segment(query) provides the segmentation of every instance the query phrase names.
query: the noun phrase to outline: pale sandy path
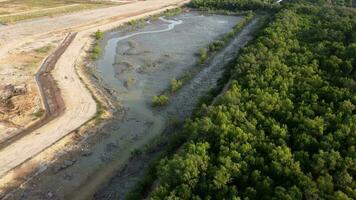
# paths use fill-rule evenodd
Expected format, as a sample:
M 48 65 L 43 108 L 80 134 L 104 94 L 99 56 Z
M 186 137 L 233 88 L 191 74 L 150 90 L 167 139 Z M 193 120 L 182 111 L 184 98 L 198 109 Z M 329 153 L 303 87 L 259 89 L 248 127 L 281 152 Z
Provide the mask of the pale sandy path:
M 94 24 L 97 21 L 91 17 L 95 11 L 84 12 L 83 16 L 77 14 L 71 15 L 72 19 L 78 23 L 67 21 L 63 22 L 62 20 L 68 20 L 68 16 L 63 16 L 53 19 L 44 19 L 31 22 L 24 22 L 19 25 L 14 25 L 4 35 L 0 27 L 0 35 L 6 36 L 10 39 L 12 38 L 11 33 L 24 37 L 31 37 L 31 35 L 40 34 L 46 31 L 49 32 L 63 28 L 80 27 L 81 31 L 59 60 L 53 73 L 54 78 L 57 82 L 62 94 L 66 107 L 65 113 L 52 121 L 8 146 L 0 151 L 0 176 L 36 155 L 54 143 L 92 118 L 96 111 L 96 105 L 89 92 L 79 78 L 75 70 L 74 66 L 81 53 L 83 48 L 91 39 L 90 35 L 98 29 L 105 30 L 112 28 L 130 20 L 161 12 L 165 9 L 174 7 L 183 2 L 189 2 L 186 0 L 149 0 L 107 9 L 101 9 L 97 11 L 99 16 L 103 16 L 107 13 L 106 17 L 117 17 L 121 20 L 101 22 L 97 23 L 95 27 L 89 24 L 91 19 Z M 88 24 L 90 26 L 84 27 L 83 24 Z M 54 25 L 58 22 L 58 26 Z M 103 25 L 97 26 L 99 23 Z

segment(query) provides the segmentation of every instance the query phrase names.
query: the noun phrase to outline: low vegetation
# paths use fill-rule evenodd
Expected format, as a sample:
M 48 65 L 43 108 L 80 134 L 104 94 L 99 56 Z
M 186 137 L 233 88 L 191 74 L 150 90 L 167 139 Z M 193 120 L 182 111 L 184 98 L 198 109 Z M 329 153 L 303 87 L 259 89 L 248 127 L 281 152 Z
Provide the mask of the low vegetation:
M 104 35 L 104 34 L 101 30 L 97 30 L 94 35 L 95 39 L 98 40 L 102 40 Z
M 169 17 L 178 15 L 182 13 L 183 11 L 183 9 L 181 8 L 173 8 L 175 9 L 170 9 L 165 11 L 163 14 L 164 16 Z
M 169 97 L 165 95 L 161 95 L 157 96 L 154 96 L 152 99 L 152 106 L 157 107 L 163 106 L 167 105 L 169 101 Z
M 98 59 L 100 56 L 102 52 L 102 51 L 100 46 L 97 42 L 91 52 L 91 59 L 94 60 Z
M 200 49 L 199 54 L 199 64 L 204 64 L 211 54 L 220 50 L 228 44 L 242 29 L 244 27 L 255 17 L 254 13 L 250 12 L 248 12 L 244 17 L 241 22 L 240 22 L 235 26 L 234 26 L 232 30 L 220 38 L 211 43 L 207 48 L 204 48 Z
M 140 24 L 144 22 L 146 20 L 142 19 L 134 19 L 136 20 L 131 20 L 127 22 L 127 25 L 131 26 L 135 26 Z
M 175 93 L 176 92 L 182 88 L 186 82 L 188 82 L 191 78 L 191 74 L 187 72 L 185 73 L 178 79 L 172 79 L 171 82 L 170 90 L 171 94 Z
M 172 79 L 171 82 L 171 92 L 173 93 L 177 91 L 183 86 L 183 82 L 182 80 Z
M 41 108 L 41 109 L 38 110 L 32 114 L 35 118 L 40 118 L 45 114 L 45 110 Z
M 133 149 L 135 150 L 131 151 L 131 158 L 135 158 L 140 156 L 144 153 L 142 151 L 138 149 Z
M 209 52 L 207 48 L 201 48 L 199 51 L 199 64 L 204 64 L 206 60 L 207 60 L 209 56 Z
M 96 120 L 96 123 L 100 123 L 102 119 L 103 115 L 107 109 L 107 107 L 98 99 L 93 95 L 92 95 L 96 103 L 96 112 L 93 118 L 94 119 Z
M 43 53 L 47 53 L 54 47 L 51 45 L 47 45 L 36 49 L 35 50 L 36 53 L 45 54 Z
M 94 34 L 93 36 L 95 40 L 94 45 L 90 53 L 90 58 L 93 60 L 95 60 L 99 58 L 102 53 L 102 50 L 100 46 L 100 42 L 103 38 L 104 34 L 101 30 L 97 30 Z

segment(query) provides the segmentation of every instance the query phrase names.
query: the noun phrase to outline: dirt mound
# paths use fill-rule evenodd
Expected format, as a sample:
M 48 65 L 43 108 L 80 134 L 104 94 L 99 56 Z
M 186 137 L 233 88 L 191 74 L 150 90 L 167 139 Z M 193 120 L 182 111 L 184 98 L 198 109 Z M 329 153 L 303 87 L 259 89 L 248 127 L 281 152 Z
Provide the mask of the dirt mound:
M 8 84 L 10 85 L 0 86 L 0 113 L 5 114 L 9 112 L 13 109 L 14 109 L 14 105 L 12 101 L 12 97 L 13 97 L 26 94 L 27 90 L 27 88 L 25 84 L 18 85 L 14 85 Z M 0 119 L 1 121 L 1 117 Z

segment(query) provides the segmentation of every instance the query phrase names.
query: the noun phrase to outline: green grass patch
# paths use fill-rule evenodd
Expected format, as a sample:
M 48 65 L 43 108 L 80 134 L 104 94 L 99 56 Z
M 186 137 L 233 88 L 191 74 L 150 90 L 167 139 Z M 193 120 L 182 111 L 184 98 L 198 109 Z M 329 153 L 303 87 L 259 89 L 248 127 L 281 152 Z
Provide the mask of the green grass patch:
M 90 56 L 92 60 L 95 60 L 99 58 L 102 52 L 102 50 L 99 44 L 97 42 L 91 52 L 91 55 Z
M 35 52 L 38 53 L 45 54 L 43 53 L 48 53 L 53 47 L 54 46 L 48 45 L 46 46 L 45 46 L 35 49 Z

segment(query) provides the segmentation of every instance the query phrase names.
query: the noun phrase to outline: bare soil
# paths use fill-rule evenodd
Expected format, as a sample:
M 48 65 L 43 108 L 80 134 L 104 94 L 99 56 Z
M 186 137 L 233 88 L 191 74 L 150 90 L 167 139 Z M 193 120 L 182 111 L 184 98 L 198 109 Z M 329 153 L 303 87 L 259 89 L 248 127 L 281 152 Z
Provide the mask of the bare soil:
M 37 85 L 35 79 L 35 74 L 42 61 L 57 45 L 60 42 L 62 35 L 57 35 L 50 38 L 40 38 L 32 43 L 27 43 L 15 49 L 6 56 L 0 59 L 0 138 L 0 144 L 8 138 L 29 126 L 33 123 L 37 121 L 42 117 L 44 108 L 43 108 Z M 11 94 L 5 94 L 7 93 L 5 88 L 10 88 L 8 87 L 23 88 L 21 93 L 15 92 Z
M 118 2 L 102 0 L 63 0 L 59 1 L 55 0 L 8 0 L 6 1 L 0 1 L 0 23 L 12 23 L 26 19 L 30 19 L 47 16 L 54 16 L 66 14 L 83 10 L 117 5 L 125 3 L 130 3 L 134 0 L 130 0 L 125 2 L 116 1 Z
M 69 34 L 55 51 L 49 56 L 45 59 L 36 75 L 36 81 L 39 87 L 40 91 L 43 101 L 44 109 L 41 113 L 40 119 L 25 129 L 15 134 L 7 134 L 0 142 L 0 148 L 5 147 L 25 135 L 35 130 L 62 114 L 65 110 L 65 105 L 59 89 L 51 73 L 60 57 L 68 47 L 75 37 L 76 33 L 72 34 Z M 27 102 L 23 102 L 24 104 Z
M 14 132 L 19 127 L 23 128 L 32 122 L 38 119 L 32 115 L 42 108 L 38 89 L 36 92 L 36 83 L 33 77 L 44 56 L 39 57 L 22 51 L 32 48 L 32 51 L 41 44 L 39 41 L 48 42 L 55 42 L 54 46 L 57 46 L 60 40 L 64 38 L 69 31 L 73 31 L 84 30 L 90 28 L 96 29 L 99 25 L 109 24 L 118 20 L 122 20 L 131 16 L 137 16 L 143 13 L 151 12 L 164 5 L 169 5 L 174 2 L 183 2 L 178 0 L 174 1 L 151 0 L 149 1 L 141 2 L 108 8 L 82 12 L 54 18 L 46 18 L 33 21 L 21 22 L 13 25 L 5 26 L 0 26 L 0 76 L 2 83 L 15 84 L 22 84 L 26 83 L 31 90 L 21 97 L 26 103 L 22 102 L 16 111 L 16 114 L 8 114 L 17 119 L 15 120 L 18 127 L 8 126 L 9 123 L 0 124 L 0 133 Z M 32 61 L 27 61 L 19 62 L 24 55 L 32 59 L 37 58 L 36 62 Z M 87 42 L 88 33 L 80 42 Z M 7 120 L 3 117 L 0 122 L 8 121 L 12 122 L 11 120 Z

